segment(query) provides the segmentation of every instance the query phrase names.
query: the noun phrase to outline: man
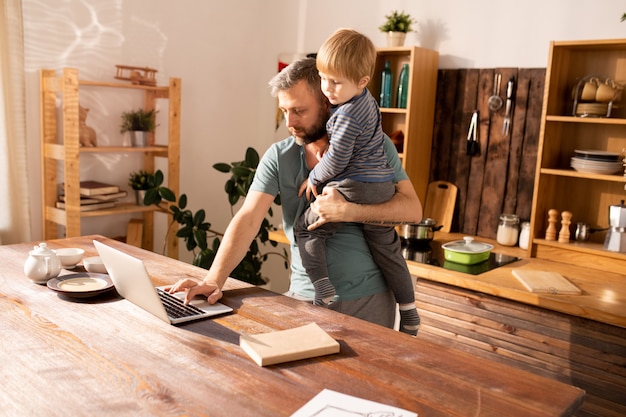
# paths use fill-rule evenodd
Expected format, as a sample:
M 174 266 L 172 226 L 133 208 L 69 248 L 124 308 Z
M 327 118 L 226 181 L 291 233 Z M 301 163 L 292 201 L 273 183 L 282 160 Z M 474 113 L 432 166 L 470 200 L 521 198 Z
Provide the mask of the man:
M 314 59 L 306 58 L 289 65 L 270 81 L 272 92 L 285 116 L 286 124 L 292 136 L 271 146 L 262 158 L 244 203 L 228 226 L 213 264 L 202 282 L 185 278 L 169 288 L 171 292 L 187 290 L 187 301 L 199 294 L 205 294 L 211 304 L 222 298 L 221 289 L 229 275 L 246 253 L 276 195 L 280 192 L 283 215 L 283 228 L 291 243 L 292 272 L 289 295 L 304 300 L 313 300 L 314 289 L 302 266 L 298 248 L 295 243 L 294 228 L 297 219 L 307 206 L 306 196 L 298 194 L 300 186 L 328 147 L 325 125 L 329 117 L 330 104 L 321 91 L 319 76 Z M 395 298 L 387 288 L 383 276 L 371 257 L 359 223 L 383 224 L 418 223 L 422 216 L 422 207 L 410 181 L 401 167 L 400 161 L 393 145 L 387 137 L 385 147 L 390 164 L 396 172 L 397 192 L 391 200 L 381 204 L 361 205 L 347 202 L 337 191 L 326 187 L 311 206 L 320 219 L 310 227 L 315 228 L 327 222 L 348 222 L 328 242 L 328 263 L 332 281 L 339 297 L 328 308 L 388 327 L 393 327 L 395 319 Z

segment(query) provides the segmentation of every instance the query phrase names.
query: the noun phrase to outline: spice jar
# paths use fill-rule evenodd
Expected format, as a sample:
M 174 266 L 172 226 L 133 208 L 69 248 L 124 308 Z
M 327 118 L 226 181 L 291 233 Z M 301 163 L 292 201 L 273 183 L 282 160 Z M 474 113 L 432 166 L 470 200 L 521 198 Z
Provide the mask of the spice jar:
M 519 231 L 519 217 L 514 214 L 502 214 L 499 219 L 499 223 L 497 231 L 497 235 L 496 239 L 499 244 L 506 246 L 512 246 L 516 245 L 518 241 Z
M 528 249 L 529 244 L 530 240 L 530 223 L 528 222 L 524 222 L 521 224 L 521 228 L 519 240 L 519 247 L 524 250 Z

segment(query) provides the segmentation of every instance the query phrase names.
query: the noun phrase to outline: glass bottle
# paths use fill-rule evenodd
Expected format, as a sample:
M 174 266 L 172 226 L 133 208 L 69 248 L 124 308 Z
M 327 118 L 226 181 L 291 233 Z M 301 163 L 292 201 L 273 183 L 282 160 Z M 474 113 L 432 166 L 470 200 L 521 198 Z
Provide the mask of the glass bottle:
M 402 67 L 399 78 L 398 85 L 398 89 L 396 99 L 396 108 L 406 108 L 407 106 L 408 85 L 409 75 L 409 67 L 408 63 L 404 63 Z
M 380 103 L 380 107 L 388 108 L 391 107 L 392 85 L 392 74 L 389 60 L 386 60 L 384 68 L 381 75 L 381 82 Z
M 512 246 L 516 245 L 518 241 L 519 231 L 519 223 L 520 221 L 518 216 L 514 214 L 502 214 L 499 219 L 499 223 L 497 231 L 496 241 L 500 244 L 506 246 Z

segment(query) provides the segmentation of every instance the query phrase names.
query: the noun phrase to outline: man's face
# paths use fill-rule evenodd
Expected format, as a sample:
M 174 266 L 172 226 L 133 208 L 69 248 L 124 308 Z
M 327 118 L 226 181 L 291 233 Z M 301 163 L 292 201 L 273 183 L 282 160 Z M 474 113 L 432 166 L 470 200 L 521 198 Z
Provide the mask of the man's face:
M 299 143 L 303 144 L 312 143 L 326 135 L 326 122 L 329 117 L 329 106 L 321 103 L 318 97 L 310 91 L 305 81 L 301 81 L 295 85 L 291 89 L 279 92 L 277 96 L 279 107 L 285 116 L 286 126 Z

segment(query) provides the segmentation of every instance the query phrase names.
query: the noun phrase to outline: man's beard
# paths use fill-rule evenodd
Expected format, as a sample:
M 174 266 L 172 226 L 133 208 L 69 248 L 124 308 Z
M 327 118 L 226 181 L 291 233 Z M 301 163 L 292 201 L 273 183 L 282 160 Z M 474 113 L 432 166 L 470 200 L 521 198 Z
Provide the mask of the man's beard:
M 305 131 L 294 136 L 296 141 L 300 145 L 309 144 L 315 142 L 321 138 L 325 137 L 327 133 L 326 126 L 326 121 L 328 117 L 328 112 L 320 112 L 320 116 L 316 124 L 312 128 Z

